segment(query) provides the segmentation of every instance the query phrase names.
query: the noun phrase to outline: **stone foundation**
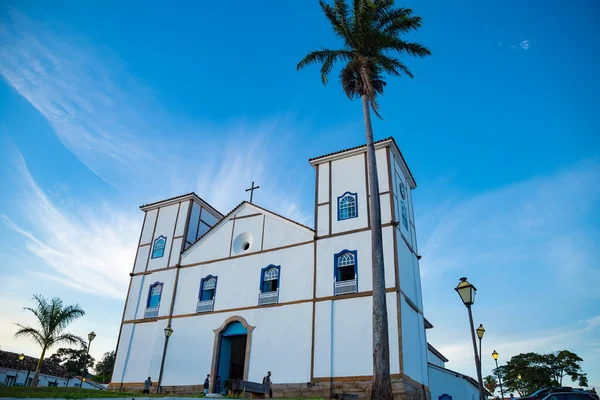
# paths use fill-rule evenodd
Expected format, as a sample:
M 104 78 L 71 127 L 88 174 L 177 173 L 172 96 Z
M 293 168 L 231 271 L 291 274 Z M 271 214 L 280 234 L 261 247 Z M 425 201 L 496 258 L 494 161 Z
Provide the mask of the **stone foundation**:
M 357 395 L 359 400 L 369 399 L 372 382 L 370 377 L 342 377 L 331 380 L 326 378 L 318 378 L 311 383 L 278 384 L 274 383 L 272 387 L 274 398 L 318 398 L 327 399 L 331 397 L 343 400 L 344 395 Z M 394 400 L 432 400 L 429 388 L 401 374 L 395 374 L 391 377 Z M 203 392 L 203 385 L 186 385 L 184 386 L 163 386 L 161 393 L 172 395 L 197 395 Z M 108 386 L 110 390 L 119 390 L 131 392 L 141 392 L 143 388 L 141 385 L 124 383 L 121 389 L 120 384 L 116 383 Z M 156 393 L 156 387 L 152 387 L 151 392 Z

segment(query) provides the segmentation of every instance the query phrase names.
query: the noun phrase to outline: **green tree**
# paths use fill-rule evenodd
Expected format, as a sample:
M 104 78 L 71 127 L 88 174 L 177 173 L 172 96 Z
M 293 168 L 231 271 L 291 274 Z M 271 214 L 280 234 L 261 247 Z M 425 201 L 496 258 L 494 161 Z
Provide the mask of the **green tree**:
M 36 387 L 39 379 L 39 375 L 43 364 L 46 352 L 52 347 L 61 343 L 66 343 L 72 345 L 77 345 L 85 343 L 81 338 L 72 334 L 63 332 L 71 322 L 86 314 L 77 303 L 76 305 L 64 306 L 61 298 L 53 298 L 49 301 L 41 295 L 33 295 L 36 304 L 34 308 L 24 306 L 24 310 L 29 311 L 37 318 L 37 328 L 22 325 L 17 323 L 19 330 L 14 334 L 15 338 L 22 337 L 31 337 L 42 349 L 41 355 L 37 364 L 33 380 L 31 386 Z
M 315 50 L 307 54 L 297 65 L 298 70 L 315 63 L 321 63 L 321 77 L 323 84 L 327 84 L 328 76 L 336 62 L 345 63 L 341 70 L 340 79 L 343 90 L 350 100 L 361 98 L 366 131 L 367 164 L 370 198 L 370 210 L 372 255 L 373 359 L 373 386 L 370 398 L 384 400 L 393 399 L 390 376 L 389 341 L 385 285 L 379 188 L 371 119 L 371 109 L 380 118 L 377 96 L 383 94 L 386 83 L 384 74 L 395 76 L 405 75 L 412 78 L 412 73 L 396 56 L 403 55 L 422 57 L 432 54 L 427 48 L 420 44 L 403 40 L 402 35 L 421 27 L 422 21 L 420 16 L 413 15 L 412 10 L 405 8 L 396 8 L 393 0 L 353 0 L 352 10 L 345 0 L 334 0 L 333 6 L 320 0 L 320 5 L 335 34 L 342 42 L 341 48 Z
M 552 386 L 552 372 L 548 365 L 546 357 L 537 353 L 524 353 L 513 356 L 507 364 L 498 368 L 495 373 L 501 377 L 503 384 L 507 387 L 509 391 L 517 391 L 521 397 L 532 393 L 540 389 Z
M 547 362 L 552 372 L 552 378 L 557 385 L 562 386 L 563 384 L 563 378 L 566 376 L 570 377 L 573 382 L 578 382 L 580 386 L 588 386 L 587 377 L 585 373 L 581 370 L 580 363 L 584 360 L 578 356 L 578 355 L 567 350 L 546 354 Z
M 60 348 L 47 360 L 60 364 L 72 375 L 81 375 L 83 365 L 83 361 L 87 356 L 86 371 L 94 367 L 95 359 L 87 353 L 87 346 L 84 345 L 82 349 Z
M 496 377 L 492 376 L 493 375 L 488 375 L 483 379 L 484 383 L 484 387 L 493 395 L 495 391 L 497 386 L 497 382 Z
M 95 371 L 95 380 L 100 383 L 109 383 L 111 379 L 116 355 L 114 351 L 104 353 L 103 358 L 96 364 Z

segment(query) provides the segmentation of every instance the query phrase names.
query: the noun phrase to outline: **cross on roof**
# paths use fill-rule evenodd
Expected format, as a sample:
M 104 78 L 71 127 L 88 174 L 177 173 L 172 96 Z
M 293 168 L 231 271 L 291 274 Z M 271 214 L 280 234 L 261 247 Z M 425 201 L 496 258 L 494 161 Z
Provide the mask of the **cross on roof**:
M 259 186 L 254 186 L 254 181 L 252 181 L 252 183 L 251 188 L 249 188 L 245 190 L 246 192 L 250 191 L 250 203 L 252 203 L 253 199 L 253 194 L 254 190 L 258 189 L 261 187 Z

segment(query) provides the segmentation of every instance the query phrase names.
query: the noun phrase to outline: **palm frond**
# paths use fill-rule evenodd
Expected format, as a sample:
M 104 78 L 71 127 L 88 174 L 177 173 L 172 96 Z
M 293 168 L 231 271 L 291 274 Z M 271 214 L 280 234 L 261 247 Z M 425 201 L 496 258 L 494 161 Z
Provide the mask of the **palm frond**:
M 411 78 L 415 78 L 414 77 L 410 70 L 401 62 L 397 59 L 383 55 L 378 58 L 378 63 L 383 71 L 391 75 L 400 76 L 404 74 Z
M 379 39 L 382 51 L 385 52 L 396 52 L 400 54 L 407 54 L 413 56 L 424 57 L 431 54 L 430 50 L 424 46 L 418 43 L 412 42 L 407 42 L 397 37 L 389 35 L 382 35 Z
M 342 50 L 321 49 L 310 52 L 297 64 L 298 71 L 311 63 L 321 63 L 321 80 L 326 85 L 330 72 L 337 61 L 346 61 L 340 72 L 339 79 L 343 90 L 347 97 L 352 100 L 362 96 L 366 96 L 373 111 L 380 118 L 376 96 L 382 95 L 386 84 L 384 74 L 395 76 L 405 75 L 413 78 L 411 71 L 396 55 L 407 55 L 415 57 L 424 57 L 431 54 L 430 50 L 418 43 L 404 41 L 400 35 L 420 28 L 422 24 L 422 17 L 413 15 L 411 8 L 395 8 L 395 0 L 352 0 L 352 9 L 348 4 L 350 0 L 333 0 L 333 5 L 323 0 L 318 0 L 336 35 L 343 40 Z
M 66 343 L 70 345 L 85 345 L 85 340 L 75 335 L 69 333 L 65 333 L 54 337 L 48 347 L 62 343 Z
M 342 21 L 339 16 L 335 9 L 330 5 L 326 3 L 322 0 L 318 1 L 326 17 L 330 22 L 335 34 L 339 37 L 345 40 L 348 32 L 347 28 L 347 24 Z
M 29 337 L 34 339 L 40 346 L 44 346 L 45 339 L 43 333 L 34 328 L 15 323 L 15 325 L 20 328 L 14 335 L 15 338 L 24 337 Z
M 345 50 L 337 50 L 323 49 L 313 51 L 306 55 L 303 60 L 300 61 L 297 66 L 297 70 L 299 70 L 310 64 L 317 63 L 322 63 L 321 73 L 323 85 L 327 83 L 327 77 L 336 61 L 341 60 L 350 60 L 352 57 L 352 53 Z

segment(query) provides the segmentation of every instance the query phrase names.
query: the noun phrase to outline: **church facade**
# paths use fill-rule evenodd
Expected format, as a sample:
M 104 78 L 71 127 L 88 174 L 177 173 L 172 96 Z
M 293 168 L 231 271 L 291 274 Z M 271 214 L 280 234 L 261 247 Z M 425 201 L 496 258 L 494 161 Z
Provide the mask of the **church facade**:
M 124 309 L 111 388 L 136 389 L 150 376 L 155 383 L 160 382 L 163 392 L 200 392 L 207 373 L 211 375 L 211 391 L 216 392 L 215 377 L 261 382 L 268 371 L 272 371 L 273 397 L 326 397 L 348 393 L 367 398 L 372 374 L 371 224 L 369 214 L 366 150 L 365 145 L 310 159 L 316 173 L 315 214 L 314 229 L 247 202 L 242 202 L 225 216 L 193 193 L 142 206 L 145 215 Z M 391 371 L 394 393 L 401 399 L 424 399 L 430 397 L 427 361 L 426 320 L 424 319 L 412 197 L 416 184 L 393 137 L 375 143 L 381 204 Z M 164 333 L 168 326 L 174 331 L 168 338 Z

